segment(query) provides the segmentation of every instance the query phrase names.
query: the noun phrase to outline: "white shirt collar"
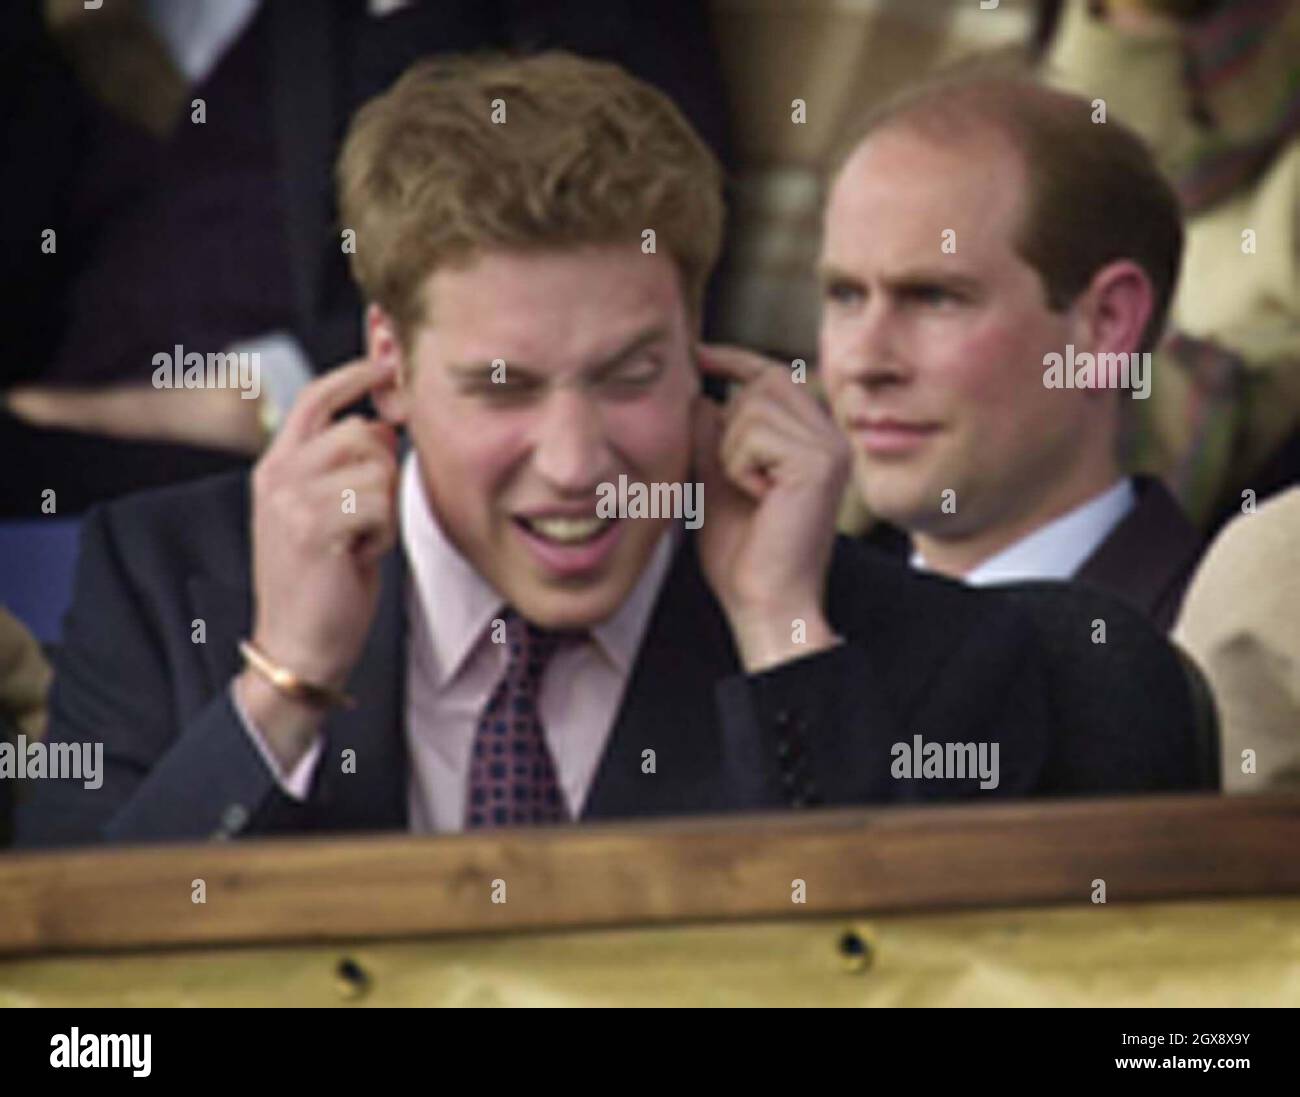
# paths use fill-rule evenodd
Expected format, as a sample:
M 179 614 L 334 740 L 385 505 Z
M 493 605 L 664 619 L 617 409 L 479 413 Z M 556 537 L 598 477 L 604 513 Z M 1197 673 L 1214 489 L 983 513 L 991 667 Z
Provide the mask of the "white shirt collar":
M 442 688 L 459 672 L 494 618 L 501 613 L 505 601 L 499 592 L 463 557 L 446 536 L 427 501 L 413 448 L 405 457 L 401 473 L 399 516 L 402 543 L 408 565 L 408 581 L 420 612 L 411 619 L 423 621 L 434 658 L 431 681 Z M 629 596 L 612 616 L 590 629 L 592 640 L 621 673 L 629 673 L 673 557 L 681 529 L 676 525 L 660 539 Z
M 218 4 L 199 0 L 145 0 L 144 10 L 149 21 L 161 39 L 173 62 L 194 86 L 203 82 L 238 39 L 261 5 L 261 0 L 224 0 Z
M 1125 478 L 1095 497 L 1034 531 L 985 560 L 962 578 L 965 583 L 976 586 L 1023 580 L 1052 579 L 1063 580 L 1071 578 L 1136 504 L 1136 496 L 1131 479 Z M 912 566 L 924 570 L 929 569 L 920 553 L 914 550 L 911 557 Z

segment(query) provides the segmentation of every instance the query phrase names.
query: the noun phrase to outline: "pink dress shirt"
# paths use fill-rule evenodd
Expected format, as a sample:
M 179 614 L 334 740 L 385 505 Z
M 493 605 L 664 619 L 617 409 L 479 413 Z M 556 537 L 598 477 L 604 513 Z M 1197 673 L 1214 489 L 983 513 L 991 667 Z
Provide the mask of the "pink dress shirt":
M 404 461 L 399 492 L 399 525 L 408 567 L 404 594 L 407 611 L 405 734 L 409 763 L 408 801 L 410 828 L 417 833 L 462 830 L 469 757 L 479 715 L 506 669 L 506 646 L 492 641 L 492 623 L 505 610 L 502 597 L 449 542 L 428 505 L 413 451 Z M 655 602 L 668 571 L 677 539 L 675 530 L 661 538 L 633 591 L 614 615 L 591 629 L 588 641 L 559 651 L 544 674 L 539 700 L 544 729 L 572 817 L 580 815 L 615 719 Z M 285 794 L 305 800 L 321 751 L 318 742 L 289 773 L 282 773 L 258 732 L 236 703 L 235 709 Z

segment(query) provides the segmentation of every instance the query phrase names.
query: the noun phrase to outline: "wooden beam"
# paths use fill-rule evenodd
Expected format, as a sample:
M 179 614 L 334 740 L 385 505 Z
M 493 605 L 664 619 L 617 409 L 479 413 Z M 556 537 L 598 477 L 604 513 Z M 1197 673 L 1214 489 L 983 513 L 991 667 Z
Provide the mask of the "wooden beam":
M 276 840 L 10 854 L 0 858 L 0 954 L 101 951 L 230 943 L 313 942 L 484 932 L 1054 904 L 1091 904 L 1095 880 L 1104 880 L 1108 903 L 1218 896 L 1277 895 L 1300 893 L 1300 797 L 1169 796 L 1160 797 L 806 812 L 528 829 L 428 837 L 396 836 Z M 804 880 L 806 903 L 792 902 L 795 880 Z M 203 880 L 206 902 L 192 901 L 197 880 Z

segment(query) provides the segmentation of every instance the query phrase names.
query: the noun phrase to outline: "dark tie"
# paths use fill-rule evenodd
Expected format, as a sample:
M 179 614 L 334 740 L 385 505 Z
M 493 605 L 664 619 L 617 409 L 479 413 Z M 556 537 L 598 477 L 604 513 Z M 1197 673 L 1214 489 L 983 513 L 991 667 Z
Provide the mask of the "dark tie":
M 567 822 L 570 817 L 538 711 L 538 696 L 541 680 L 550 659 L 563 644 L 576 641 L 582 634 L 542 630 L 509 609 L 504 615 L 508 660 L 505 674 L 493 692 L 478 723 L 472 747 L 466 797 L 465 828 Z

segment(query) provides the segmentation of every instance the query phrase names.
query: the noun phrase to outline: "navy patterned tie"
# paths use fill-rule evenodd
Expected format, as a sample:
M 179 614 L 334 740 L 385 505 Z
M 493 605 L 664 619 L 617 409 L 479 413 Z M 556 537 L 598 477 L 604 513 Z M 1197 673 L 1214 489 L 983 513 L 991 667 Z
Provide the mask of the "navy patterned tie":
M 489 699 L 476 728 L 467 783 L 465 828 L 565 822 L 570 818 L 553 759 L 547 745 L 538 708 L 538 690 L 548 662 L 562 644 L 580 639 L 581 633 L 548 631 L 531 624 L 510 609 L 504 615 L 508 658 L 506 672 Z

